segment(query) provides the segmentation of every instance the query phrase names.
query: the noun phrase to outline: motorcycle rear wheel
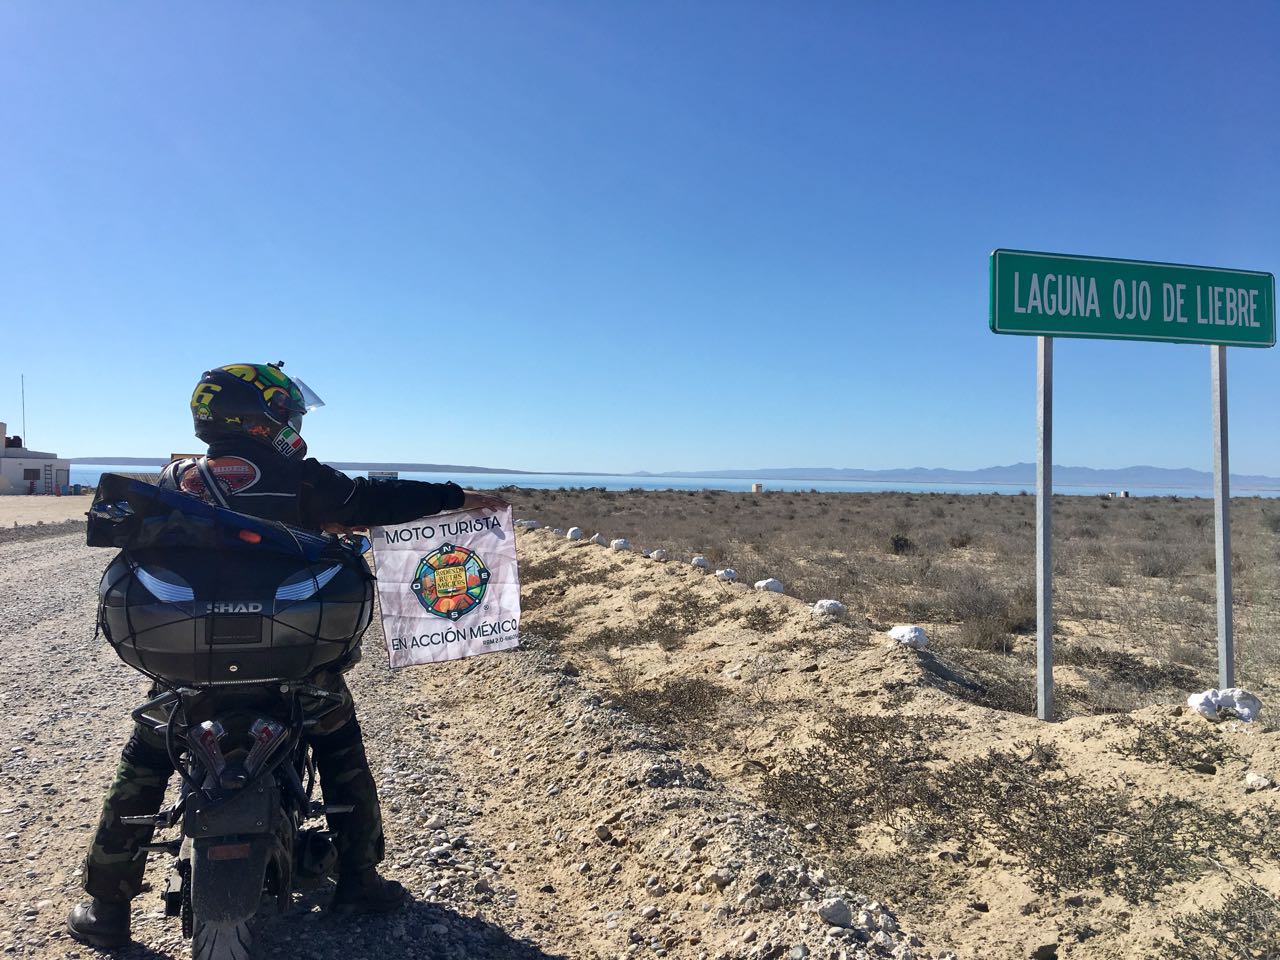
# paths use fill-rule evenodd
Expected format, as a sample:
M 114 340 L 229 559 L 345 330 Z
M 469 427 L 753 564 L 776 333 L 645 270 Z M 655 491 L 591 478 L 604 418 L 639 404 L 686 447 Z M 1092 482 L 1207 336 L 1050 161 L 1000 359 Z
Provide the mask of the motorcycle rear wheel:
M 191 960 L 251 960 L 253 953 L 253 936 L 249 921 L 223 924 L 201 921 L 197 918 L 195 922 L 191 944 Z

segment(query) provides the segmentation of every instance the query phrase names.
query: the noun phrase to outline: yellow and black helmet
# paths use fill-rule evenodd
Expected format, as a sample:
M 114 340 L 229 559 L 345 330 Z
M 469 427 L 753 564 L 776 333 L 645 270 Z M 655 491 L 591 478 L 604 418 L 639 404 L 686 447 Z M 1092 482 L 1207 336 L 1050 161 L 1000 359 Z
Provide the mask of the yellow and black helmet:
M 306 412 L 324 404 L 301 380 L 287 376 L 282 371 L 283 362 L 272 364 L 230 364 L 206 371 L 192 393 L 191 406 L 196 437 L 208 444 L 221 439 L 243 436 L 266 444 L 285 457 L 305 456 L 306 445 L 301 436 L 301 421 Z

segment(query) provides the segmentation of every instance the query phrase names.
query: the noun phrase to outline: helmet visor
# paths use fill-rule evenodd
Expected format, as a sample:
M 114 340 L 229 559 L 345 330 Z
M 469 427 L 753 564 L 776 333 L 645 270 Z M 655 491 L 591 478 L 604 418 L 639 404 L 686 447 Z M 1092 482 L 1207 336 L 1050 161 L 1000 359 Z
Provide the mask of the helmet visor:
M 300 379 L 296 378 L 291 378 L 294 385 L 298 390 L 302 396 L 303 406 L 302 414 L 308 412 L 314 409 L 325 405 L 323 400 Z
M 291 387 L 287 393 L 282 390 L 269 395 L 267 403 L 273 417 L 279 422 L 286 422 L 297 432 L 301 432 L 302 417 L 311 410 L 325 404 L 302 380 L 290 377 Z

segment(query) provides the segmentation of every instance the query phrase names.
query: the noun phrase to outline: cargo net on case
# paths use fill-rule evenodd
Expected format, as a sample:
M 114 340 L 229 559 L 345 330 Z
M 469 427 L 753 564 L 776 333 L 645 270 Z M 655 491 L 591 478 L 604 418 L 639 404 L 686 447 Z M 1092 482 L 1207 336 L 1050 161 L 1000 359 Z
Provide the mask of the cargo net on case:
M 105 571 L 100 588 L 99 624 L 122 660 L 167 687 L 194 687 L 306 679 L 322 669 L 336 669 L 353 660 L 372 614 L 373 578 L 356 544 L 210 505 L 194 497 L 116 475 L 104 475 L 89 516 L 89 545 L 119 547 L 121 551 Z

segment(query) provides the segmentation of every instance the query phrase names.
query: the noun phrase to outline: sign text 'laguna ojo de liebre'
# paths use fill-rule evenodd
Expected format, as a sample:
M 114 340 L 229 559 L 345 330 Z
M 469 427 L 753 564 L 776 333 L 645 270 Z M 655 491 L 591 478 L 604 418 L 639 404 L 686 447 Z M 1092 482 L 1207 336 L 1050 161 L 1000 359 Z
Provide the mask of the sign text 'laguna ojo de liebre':
M 1238 346 L 1271 347 L 1276 343 L 1275 280 L 1271 273 L 1138 261 L 997 249 L 990 257 L 990 327 L 996 333 L 1051 336 L 1149 340 Z

